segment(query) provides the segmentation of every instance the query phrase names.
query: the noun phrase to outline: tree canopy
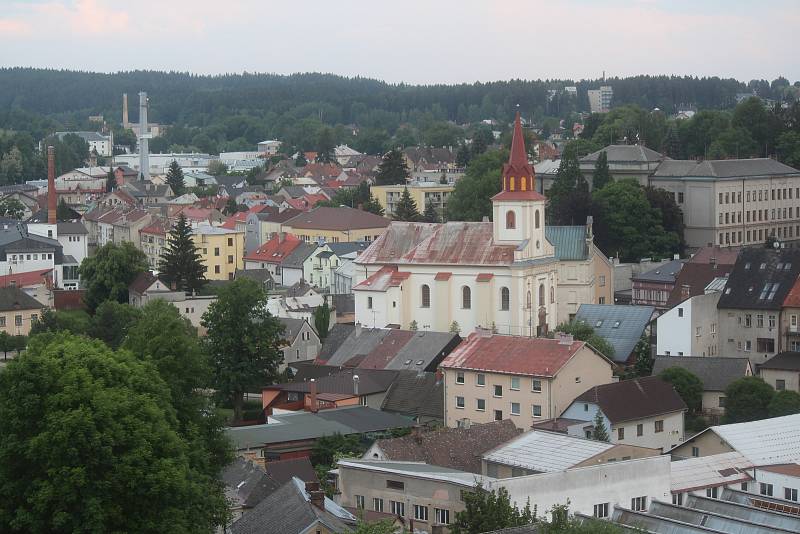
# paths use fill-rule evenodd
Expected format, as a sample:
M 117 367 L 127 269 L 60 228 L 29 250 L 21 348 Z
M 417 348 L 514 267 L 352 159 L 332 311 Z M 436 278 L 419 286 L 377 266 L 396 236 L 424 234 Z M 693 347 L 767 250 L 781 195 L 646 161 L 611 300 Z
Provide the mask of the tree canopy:
M 500 192 L 502 186 L 501 181 L 501 168 L 508 158 L 508 152 L 504 150 L 490 150 L 470 160 L 464 176 L 456 183 L 454 190 L 448 198 L 447 213 L 447 219 L 453 221 L 480 221 L 485 217 L 492 218 L 492 210 L 491 197 Z
M 170 164 L 166 176 L 166 181 L 176 196 L 180 196 L 184 193 L 185 187 L 184 175 L 182 169 L 178 163 L 173 160 Z
M 147 271 L 148 267 L 146 255 L 130 242 L 125 242 L 119 245 L 112 243 L 108 243 L 97 250 L 95 254 L 84 259 L 79 268 L 81 280 L 86 290 L 84 300 L 92 313 L 103 301 L 112 300 L 122 303 L 128 303 L 128 288 L 138 274 Z
M 773 398 L 774 392 L 772 387 L 759 377 L 753 376 L 747 376 L 734 381 L 725 389 L 725 423 L 735 423 L 759 420 L 769 417 L 769 405 Z
M 192 229 L 182 212 L 168 235 L 167 245 L 163 251 L 159 266 L 160 274 L 168 284 L 174 285 L 176 289 L 188 292 L 199 290 L 206 284 L 205 271 L 205 265 L 199 252 L 192 238 Z
M 535 515 L 528 505 L 522 511 L 512 503 L 507 490 L 502 487 L 488 491 L 479 485 L 474 491 L 464 492 L 463 497 L 465 510 L 455 513 L 454 521 L 450 528 L 451 534 L 477 534 L 511 527 L 528 525 L 534 522 Z
M 768 413 L 769 417 L 776 417 L 800 413 L 800 393 L 790 390 L 776 391 L 768 405 Z
M 384 154 L 375 177 L 376 185 L 390 185 L 405 184 L 410 176 L 410 172 L 403 154 L 400 150 L 395 148 Z
M 608 358 L 613 360 L 615 353 L 613 346 L 604 338 L 596 333 L 593 327 L 584 321 L 572 320 L 574 321 L 561 323 L 556 327 L 555 331 L 572 335 L 575 340 L 587 342 L 593 348 Z
M 703 383 L 697 376 L 686 369 L 681 367 L 670 367 L 662 371 L 658 376 L 663 380 L 671 384 L 686 404 L 690 414 L 694 414 L 699 413 L 701 409 L 703 388 Z
M 416 202 L 411 196 L 407 187 L 405 187 L 398 202 L 397 202 L 393 216 L 394 220 L 414 222 L 420 220 L 420 214 Z

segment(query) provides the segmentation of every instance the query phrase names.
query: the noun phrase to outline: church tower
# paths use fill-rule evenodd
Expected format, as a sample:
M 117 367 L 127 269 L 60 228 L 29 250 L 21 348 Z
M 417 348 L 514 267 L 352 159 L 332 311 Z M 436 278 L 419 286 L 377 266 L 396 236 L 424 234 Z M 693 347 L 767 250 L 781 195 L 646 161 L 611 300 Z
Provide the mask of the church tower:
M 519 112 L 516 113 L 511 148 L 508 163 L 504 164 L 502 171 L 502 191 L 491 198 L 493 205 L 493 232 L 494 242 L 498 244 L 516 244 L 520 246 L 519 259 L 528 259 L 552 255 L 552 249 L 545 240 L 545 197 L 536 191 L 534 170 L 528 161 Z

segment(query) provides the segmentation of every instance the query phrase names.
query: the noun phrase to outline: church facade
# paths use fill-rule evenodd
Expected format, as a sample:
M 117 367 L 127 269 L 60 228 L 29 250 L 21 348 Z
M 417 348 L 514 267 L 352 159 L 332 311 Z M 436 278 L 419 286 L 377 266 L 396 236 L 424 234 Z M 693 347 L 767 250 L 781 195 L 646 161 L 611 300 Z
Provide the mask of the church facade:
M 492 198 L 493 222 L 448 222 L 440 224 L 408 222 L 395 222 L 355 260 L 354 287 L 356 321 L 367 327 L 378 328 L 390 327 L 409 328 L 414 322 L 419 330 L 446 331 L 456 327 L 464 335 L 479 327 L 492 329 L 501 335 L 544 336 L 567 314 L 559 314 L 558 294 L 559 266 L 565 266 L 547 235 L 545 221 L 545 197 L 536 191 L 534 170 L 528 161 L 520 121 L 517 115 L 509 160 L 503 167 L 501 192 Z M 585 269 L 588 285 L 594 288 L 596 268 Z M 583 297 L 590 302 L 598 302 L 593 289 Z

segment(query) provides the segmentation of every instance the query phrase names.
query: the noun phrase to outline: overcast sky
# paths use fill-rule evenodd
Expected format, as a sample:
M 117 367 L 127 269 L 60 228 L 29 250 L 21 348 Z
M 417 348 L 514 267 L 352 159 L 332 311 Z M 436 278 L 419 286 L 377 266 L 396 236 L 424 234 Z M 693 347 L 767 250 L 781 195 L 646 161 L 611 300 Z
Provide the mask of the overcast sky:
M 453 83 L 518 78 L 596 78 L 602 75 L 669 74 L 715 75 L 746 80 L 784 76 L 793 81 L 800 79 L 800 60 L 798 56 L 800 7 L 797 0 L 207 0 L 0 0 L 0 65 L 5 66 L 34 66 L 111 72 L 138 69 L 191 71 L 196 73 L 259 72 L 286 73 L 316 71 L 415 83 Z

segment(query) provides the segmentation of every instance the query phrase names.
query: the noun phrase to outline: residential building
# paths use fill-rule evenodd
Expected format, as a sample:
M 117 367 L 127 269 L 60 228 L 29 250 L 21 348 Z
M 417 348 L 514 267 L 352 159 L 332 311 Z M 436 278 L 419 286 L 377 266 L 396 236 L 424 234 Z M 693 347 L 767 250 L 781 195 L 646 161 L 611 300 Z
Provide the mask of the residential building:
M 666 311 L 656 319 L 656 329 L 658 333 L 656 345 L 657 354 L 669 356 L 716 356 L 720 353 L 719 320 L 717 305 L 721 295 L 721 291 L 713 291 L 706 294 L 694 296 L 677 304 L 671 309 Z
M 562 472 L 572 468 L 597 465 L 605 463 L 657 456 L 661 454 L 660 450 L 628 445 L 616 444 L 542 430 L 534 429 L 512 438 L 483 453 L 481 461 L 483 475 L 502 479 L 525 476 L 540 473 Z
M 308 321 L 302 319 L 284 318 L 280 318 L 279 321 L 284 327 L 283 336 L 286 344 L 282 349 L 284 356 L 282 369 L 286 363 L 308 360 L 314 360 L 318 356 L 321 346 L 320 338 Z
M 575 317 L 575 321 L 582 321 L 592 327 L 595 333 L 606 340 L 614 350 L 613 361 L 621 365 L 633 363 L 635 347 L 642 337 L 648 335 L 648 327 L 656 310 L 650 306 L 637 306 L 604 304 L 581 304 Z
M 283 230 L 294 234 L 304 241 L 317 243 L 330 242 L 374 241 L 381 235 L 389 224 L 389 220 L 374 214 L 357 209 L 346 207 L 318 207 L 296 216 L 283 223 Z
M 800 277 L 793 284 L 783 301 L 780 319 L 780 330 L 781 334 L 779 344 L 782 351 L 800 352 Z
M 137 170 L 132 169 L 125 165 L 119 165 L 113 169 L 114 176 L 118 187 L 130 182 L 139 180 L 139 174 Z
M 295 477 L 259 502 L 255 507 L 248 511 L 225 530 L 233 534 L 279 534 L 296 533 L 341 534 L 351 532 L 358 521 L 357 517 L 327 498 L 317 482 L 304 482 L 299 478 Z
M 725 391 L 732 382 L 744 377 L 753 375 L 752 367 L 748 358 L 736 358 L 713 356 L 685 356 L 681 357 L 669 356 L 657 356 L 654 361 L 652 375 L 657 376 L 664 370 L 674 367 L 685 369 L 699 378 L 703 384 L 703 389 L 701 409 L 705 415 L 719 416 L 724 414 L 725 398 Z
M 655 376 L 651 376 L 595 386 L 580 394 L 560 416 L 565 418 L 582 420 L 584 423 L 569 425 L 568 434 L 588 438 L 592 432 L 596 415 L 600 413 L 611 443 L 632 445 L 656 449 L 668 450 L 680 443 L 684 436 L 684 415 L 687 408 L 684 402 L 671 385 Z
M 800 236 L 800 171 L 772 159 L 708 160 L 701 161 L 667 160 L 661 163 L 649 179 L 650 185 L 674 193 L 684 216 L 684 236 L 688 247 L 700 247 L 712 244 L 721 246 L 762 245 L 770 235 L 781 241 L 792 241 Z
M 43 304 L 18 287 L 0 287 L 0 331 L 13 336 L 21 335 L 26 337 L 30 332 L 31 326 L 36 322 L 41 315 Z
M 614 180 L 634 179 L 640 184 L 644 186 L 648 185 L 648 179 L 654 173 L 661 163 L 669 158 L 643 145 L 637 144 L 611 144 L 580 159 L 580 166 L 582 173 L 591 187 L 596 163 L 601 153 L 605 152 L 610 174 Z
M 667 304 L 670 295 L 674 290 L 678 276 L 686 260 L 674 259 L 674 260 L 631 278 L 632 284 L 632 305 L 654 306 L 659 313 L 668 308 Z
M 666 307 L 671 308 L 691 297 L 705 294 L 714 290 L 721 290 L 708 286 L 716 280 L 726 279 L 735 263 L 740 249 L 738 247 L 722 248 L 715 246 L 701 248 L 697 251 L 683 264 L 678 273 L 672 291 L 667 298 Z
M 306 266 L 309 259 L 320 248 L 317 242 L 302 242 L 286 255 L 281 264 L 281 274 L 282 284 L 286 286 L 291 286 L 306 281 L 305 277 L 306 273 Z
M 591 89 L 587 90 L 591 113 L 606 113 L 610 111 L 612 99 L 613 99 L 613 86 L 602 86 L 598 89 Z
M 270 157 L 277 155 L 279 148 L 280 150 L 281 142 L 276 140 L 267 140 L 257 143 L 257 148 L 258 152 L 263 153 L 265 156 Z
M 417 431 L 404 437 L 379 439 L 363 454 L 362 458 L 368 460 L 416 462 L 478 474 L 482 474 L 481 457 L 489 451 L 501 446 L 520 435 L 521 431 L 509 419 L 457 428 L 444 427 L 425 432 Z
M 146 205 L 163 204 L 175 196 L 171 188 L 168 184 L 158 184 L 148 181 L 137 180 L 139 181 L 131 181 L 122 186 L 125 191 L 135 198 L 140 205 Z
M 748 357 L 756 367 L 780 351 L 779 344 L 781 337 L 781 314 L 784 300 L 800 274 L 800 250 L 785 249 L 772 250 L 761 247 L 753 247 L 742 250 L 732 271 L 718 303 L 720 331 L 720 355 L 729 356 Z
M 202 336 L 206 334 L 206 330 L 202 323 L 202 317 L 212 303 L 216 301 L 216 295 L 190 295 L 183 291 L 177 291 L 169 287 L 166 283 L 151 272 L 139 273 L 129 287 L 129 303 L 135 307 L 141 307 L 156 299 L 167 301 L 177 308 L 181 316 L 188 320 L 198 330 L 198 334 Z
M 73 267 L 75 263 L 65 263 L 62 246 L 57 240 L 29 233 L 22 222 L 15 225 L 4 224 L 0 225 L 0 275 L 7 275 L 27 273 L 37 271 L 48 270 L 52 273 L 54 287 L 72 287 L 78 283 L 78 279 L 64 278 L 64 266 Z M 67 275 L 74 271 L 74 269 L 67 269 Z
M 208 154 L 194 153 L 159 153 L 161 154 L 150 153 L 148 159 L 150 176 L 165 176 L 172 162 L 177 162 L 184 172 L 197 171 L 207 171 L 209 163 L 217 159 L 216 157 Z M 116 164 L 125 166 L 140 172 L 140 157 L 138 153 L 132 153 L 130 154 L 122 154 L 116 155 L 114 159 Z M 153 132 L 151 123 L 150 128 L 150 133 L 157 135 Z
M 762 379 L 770 385 L 777 391 L 781 391 L 788 390 L 800 393 L 800 352 L 785 351 L 777 354 L 758 366 L 758 372 Z
M 406 328 L 413 321 L 437 331 L 447 331 L 455 324 L 464 331 L 473 331 L 475 327 L 496 328 L 500 333 L 544 335 L 557 325 L 556 292 L 559 265 L 554 249 L 545 236 L 545 197 L 536 192 L 534 171 L 527 159 L 520 120 L 516 118 L 509 162 L 503 167 L 501 192 L 493 197 L 493 222 L 449 222 L 442 224 L 393 222 L 382 236 L 357 258 L 353 290 L 356 296 L 356 321 L 379 327 L 394 323 Z
M 352 291 L 352 284 L 355 268 L 356 267 L 354 261 L 360 252 L 351 252 L 338 257 L 339 261 L 339 266 L 334 269 L 331 274 L 331 285 L 329 289 L 330 293 L 334 295 L 348 295 L 353 296 Z
M 206 268 L 205 277 L 209 280 L 232 280 L 236 271 L 243 269 L 244 241 L 244 234 L 241 232 L 208 225 L 200 225 L 192 228 L 192 238 L 195 245 L 200 252 L 200 256 Z
M 545 232 L 546 238 L 554 247 L 558 263 L 559 276 L 557 288 L 558 323 L 568 322 L 573 320 L 581 303 L 614 304 L 614 270 L 612 264 L 602 251 L 594 244 L 592 219 L 590 215 L 585 226 L 546 226 Z
M 283 284 L 283 273 L 281 268 L 288 255 L 292 253 L 296 248 L 302 244 L 301 240 L 292 234 L 282 232 L 275 235 L 253 251 L 245 255 L 243 259 L 245 270 L 256 269 L 266 269 L 277 284 Z
M 98 132 L 86 131 L 61 131 L 54 134 L 60 141 L 67 135 L 76 135 L 85 141 L 88 145 L 89 149 L 89 153 L 96 152 L 98 156 L 107 157 L 113 156 L 113 137 L 110 133 L 108 136 Z
M 384 210 L 387 216 L 394 216 L 396 206 L 403 194 L 404 190 L 408 189 L 410 196 L 415 203 L 420 213 L 424 212 L 430 202 L 441 219 L 446 216 L 447 200 L 455 187 L 453 183 L 443 184 L 437 182 L 413 182 L 407 185 L 395 185 L 371 186 L 370 191 Z
M 167 222 L 162 219 L 157 218 L 153 218 L 151 223 L 139 230 L 140 238 L 139 236 L 140 247 L 147 257 L 149 268 L 157 271 L 160 267 L 160 261 L 166 249 L 167 235 L 169 230 Z
M 0 275 L 0 288 L 13 287 L 18 288 L 41 303 L 45 307 L 53 308 L 54 304 L 53 291 L 54 287 L 53 274 L 53 269 L 41 269 L 43 270 L 32 271 L 21 273 L 14 273 L 7 275 Z
M 268 206 L 260 209 L 253 208 L 247 212 L 245 220 L 246 228 L 246 249 L 248 254 L 266 242 L 274 235 L 284 232 L 283 223 L 301 214 L 301 211 L 293 208 L 287 208 L 283 209 L 271 206 Z
M 113 243 L 119 245 L 125 242 L 130 242 L 137 248 L 141 248 L 140 239 L 140 230 L 151 223 L 153 216 L 145 210 L 120 206 L 110 208 L 103 206 L 98 206 L 85 214 L 82 220 L 85 224 L 88 232 L 88 247 L 94 246 L 101 247 L 108 243 Z
M 493 335 L 490 330 L 471 334 L 439 364 L 444 373 L 445 389 L 445 425 L 452 427 L 474 423 L 483 423 L 510 418 L 519 429 L 530 429 L 533 423 L 558 416 L 587 388 L 612 382 L 612 363 L 584 342 L 574 341 L 571 336 L 562 335 L 555 339 Z
M 738 489 L 754 485 L 753 464 L 738 452 L 730 452 L 713 455 L 689 458 L 671 462 L 670 467 L 671 482 L 672 504 L 681 506 L 690 502 L 690 496 L 700 496 L 715 499 L 720 498 L 720 494 L 728 487 Z

